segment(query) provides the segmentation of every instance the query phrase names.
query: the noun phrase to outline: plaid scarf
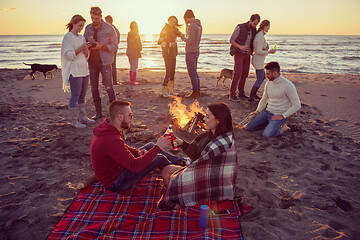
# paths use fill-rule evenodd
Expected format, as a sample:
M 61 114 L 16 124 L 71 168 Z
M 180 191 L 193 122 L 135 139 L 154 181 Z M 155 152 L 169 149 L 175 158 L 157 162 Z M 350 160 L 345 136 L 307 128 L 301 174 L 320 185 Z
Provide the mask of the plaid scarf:
M 179 204 L 185 206 L 192 206 L 204 203 L 209 200 L 232 200 L 234 196 L 235 183 L 237 170 L 237 153 L 233 133 L 228 132 L 215 138 L 207 144 L 201 153 L 199 158 L 187 167 L 173 175 L 165 192 L 159 204 L 159 208 L 163 210 L 173 209 L 176 204 Z

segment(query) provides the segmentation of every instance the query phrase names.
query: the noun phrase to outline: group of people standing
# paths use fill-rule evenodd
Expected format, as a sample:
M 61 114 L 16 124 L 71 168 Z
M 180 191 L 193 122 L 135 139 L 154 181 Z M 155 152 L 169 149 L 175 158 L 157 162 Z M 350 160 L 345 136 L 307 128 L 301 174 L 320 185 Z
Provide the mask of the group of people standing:
M 61 53 L 62 76 L 63 82 L 63 90 L 71 92 L 69 107 L 71 122 L 72 126 L 79 128 L 84 128 L 87 124 L 92 123 L 97 119 L 102 118 L 102 108 L 101 99 L 99 91 L 99 78 L 101 72 L 102 78 L 102 82 L 108 95 L 110 103 L 116 99 L 113 87 L 113 80 L 116 85 L 116 67 L 114 70 L 114 62 L 120 38 L 120 34 L 112 24 L 112 18 L 108 15 L 107 20 L 111 24 L 107 23 L 102 20 L 102 10 L 98 7 L 92 7 L 90 12 L 92 23 L 86 26 L 84 36 L 79 35 L 85 25 L 86 20 L 80 15 L 73 16 L 69 23 L 66 25 L 69 31 L 64 37 L 62 44 Z M 86 117 L 85 108 L 85 98 L 90 77 L 92 95 L 96 111 L 96 114 L 90 119 Z
M 200 20 L 195 18 L 195 16 L 192 10 L 188 9 L 184 15 L 184 19 L 186 26 L 186 35 L 181 33 L 180 28 L 179 30 L 180 25 L 176 16 L 170 16 L 168 19 L 168 23 L 166 23 L 161 32 L 158 42 L 162 49 L 162 54 L 164 59 L 166 72 L 162 86 L 162 97 L 168 97 L 174 95 L 174 83 L 176 63 L 176 57 L 178 53 L 177 42 L 177 38 L 179 37 L 186 43 L 185 50 L 185 55 L 188 74 L 191 80 L 192 88 L 192 92 L 186 97 L 197 98 L 200 94 L 200 82 L 197 70 L 197 66 L 199 55 L 200 42 L 202 34 L 202 28 Z
M 256 28 L 260 21 L 260 16 L 257 14 L 253 14 L 248 22 L 237 25 L 230 39 L 230 53 L 234 58 L 234 73 L 230 89 L 229 101 L 239 101 L 248 98 L 245 93 L 244 89 L 246 80 L 248 76 L 250 64 L 250 58 L 252 64 L 256 71 L 256 75 L 257 79 L 252 88 L 250 94 L 250 100 L 261 99 L 257 96 L 257 92 L 265 78 L 264 64 L 265 58 L 268 54 L 272 54 L 277 51 L 274 49 L 270 49 L 265 39 L 265 35 L 268 31 L 270 27 L 270 20 L 264 20 L 262 21 L 257 31 Z M 236 95 L 236 90 L 238 90 L 238 95 Z
M 66 25 L 69 31 L 63 38 L 61 53 L 61 57 L 63 88 L 65 92 L 70 90 L 71 94 L 69 105 L 70 116 L 72 126 L 79 128 L 84 128 L 87 124 L 92 123 L 97 119 L 102 118 L 102 105 L 99 90 L 99 78 L 101 73 L 102 79 L 102 83 L 106 90 L 110 103 L 116 99 L 113 85 L 118 85 L 116 70 L 116 57 L 119 41 L 120 43 L 120 33 L 117 28 L 113 25 L 113 18 L 109 15 L 105 17 L 105 21 L 102 20 L 102 10 L 98 7 L 91 7 L 90 12 L 92 23 L 87 25 L 85 29 L 84 36 L 79 35 L 85 25 L 86 20 L 80 15 L 74 15 L 69 23 Z M 179 27 L 178 19 L 174 16 L 169 17 L 168 22 L 162 30 L 158 42 L 161 46 L 165 64 L 166 73 L 163 83 L 162 96 L 167 97 L 174 95 L 174 82 L 176 63 L 176 57 L 178 52 L 176 39 L 179 37 L 186 42 L 186 62 L 189 76 L 194 90 L 187 97 L 195 98 L 200 95 L 200 84 L 199 77 L 197 73 L 197 65 L 199 54 L 199 47 L 202 31 L 200 20 L 196 19 L 192 10 L 187 10 L 184 15 L 184 19 L 187 27 L 186 35 L 180 32 Z M 129 72 L 131 85 L 135 85 L 139 58 L 141 57 L 142 44 L 137 23 L 133 21 L 130 24 L 130 30 L 127 36 L 127 45 L 126 54 L 128 57 L 130 68 Z M 85 97 L 89 80 L 96 113 L 91 119 L 86 117 L 85 108 Z

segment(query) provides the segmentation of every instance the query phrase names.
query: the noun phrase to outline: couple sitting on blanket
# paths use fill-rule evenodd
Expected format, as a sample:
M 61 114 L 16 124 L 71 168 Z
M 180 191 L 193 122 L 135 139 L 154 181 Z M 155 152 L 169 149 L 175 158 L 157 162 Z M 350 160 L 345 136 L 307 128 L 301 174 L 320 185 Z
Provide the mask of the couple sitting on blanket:
M 188 143 L 178 138 L 174 140 L 179 144 L 181 149 L 191 158 L 192 163 L 186 167 L 181 166 L 184 160 L 163 150 L 171 144 L 168 136 L 162 136 L 157 140 L 156 144 L 150 143 L 138 149 L 126 145 L 121 134 L 122 129 L 128 129 L 133 117 L 129 102 L 115 100 L 109 105 L 110 119 L 106 119 L 98 126 L 94 128 L 91 146 L 91 161 L 96 178 L 109 190 L 115 192 L 121 192 L 131 187 L 156 168 L 160 169 L 166 186 L 166 190 L 158 205 L 161 210 L 177 209 L 204 203 L 209 200 L 232 200 L 234 196 L 235 183 L 237 168 L 237 156 L 230 110 L 225 103 L 217 103 L 209 105 L 204 119 L 207 131 L 194 139 L 193 143 Z

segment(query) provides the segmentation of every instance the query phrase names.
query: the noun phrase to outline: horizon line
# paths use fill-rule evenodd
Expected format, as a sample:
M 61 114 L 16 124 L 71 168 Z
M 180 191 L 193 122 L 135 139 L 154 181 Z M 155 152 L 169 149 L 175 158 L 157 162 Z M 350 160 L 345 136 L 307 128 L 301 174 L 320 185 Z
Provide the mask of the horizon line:
M 282 35 L 295 36 L 299 35 L 304 36 L 360 36 L 360 34 L 266 34 L 269 35 Z M 63 35 L 65 34 L 0 34 L 0 36 L 56 36 Z M 203 33 L 203 35 L 230 35 L 233 33 Z M 142 33 L 139 35 L 159 35 L 159 33 L 150 34 Z M 126 35 L 128 33 L 119 33 L 122 35 Z

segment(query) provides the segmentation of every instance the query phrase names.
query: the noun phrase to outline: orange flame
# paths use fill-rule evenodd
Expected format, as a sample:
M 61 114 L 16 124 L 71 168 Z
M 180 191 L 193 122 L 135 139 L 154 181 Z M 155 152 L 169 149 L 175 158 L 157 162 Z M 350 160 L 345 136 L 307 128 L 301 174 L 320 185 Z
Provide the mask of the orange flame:
M 170 108 L 169 113 L 173 116 L 174 122 L 178 127 L 183 128 L 184 128 L 189 121 L 194 117 L 196 112 L 199 112 L 205 115 L 203 111 L 202 107 L 200 107 L 198 102 L 196 99 L 190 106 L 188 110 L 187 106 L 181 103 L 182 98 L 180 97 L 174 96 L 172 97 L 174 101 L 172 103 L 168 104 Z

